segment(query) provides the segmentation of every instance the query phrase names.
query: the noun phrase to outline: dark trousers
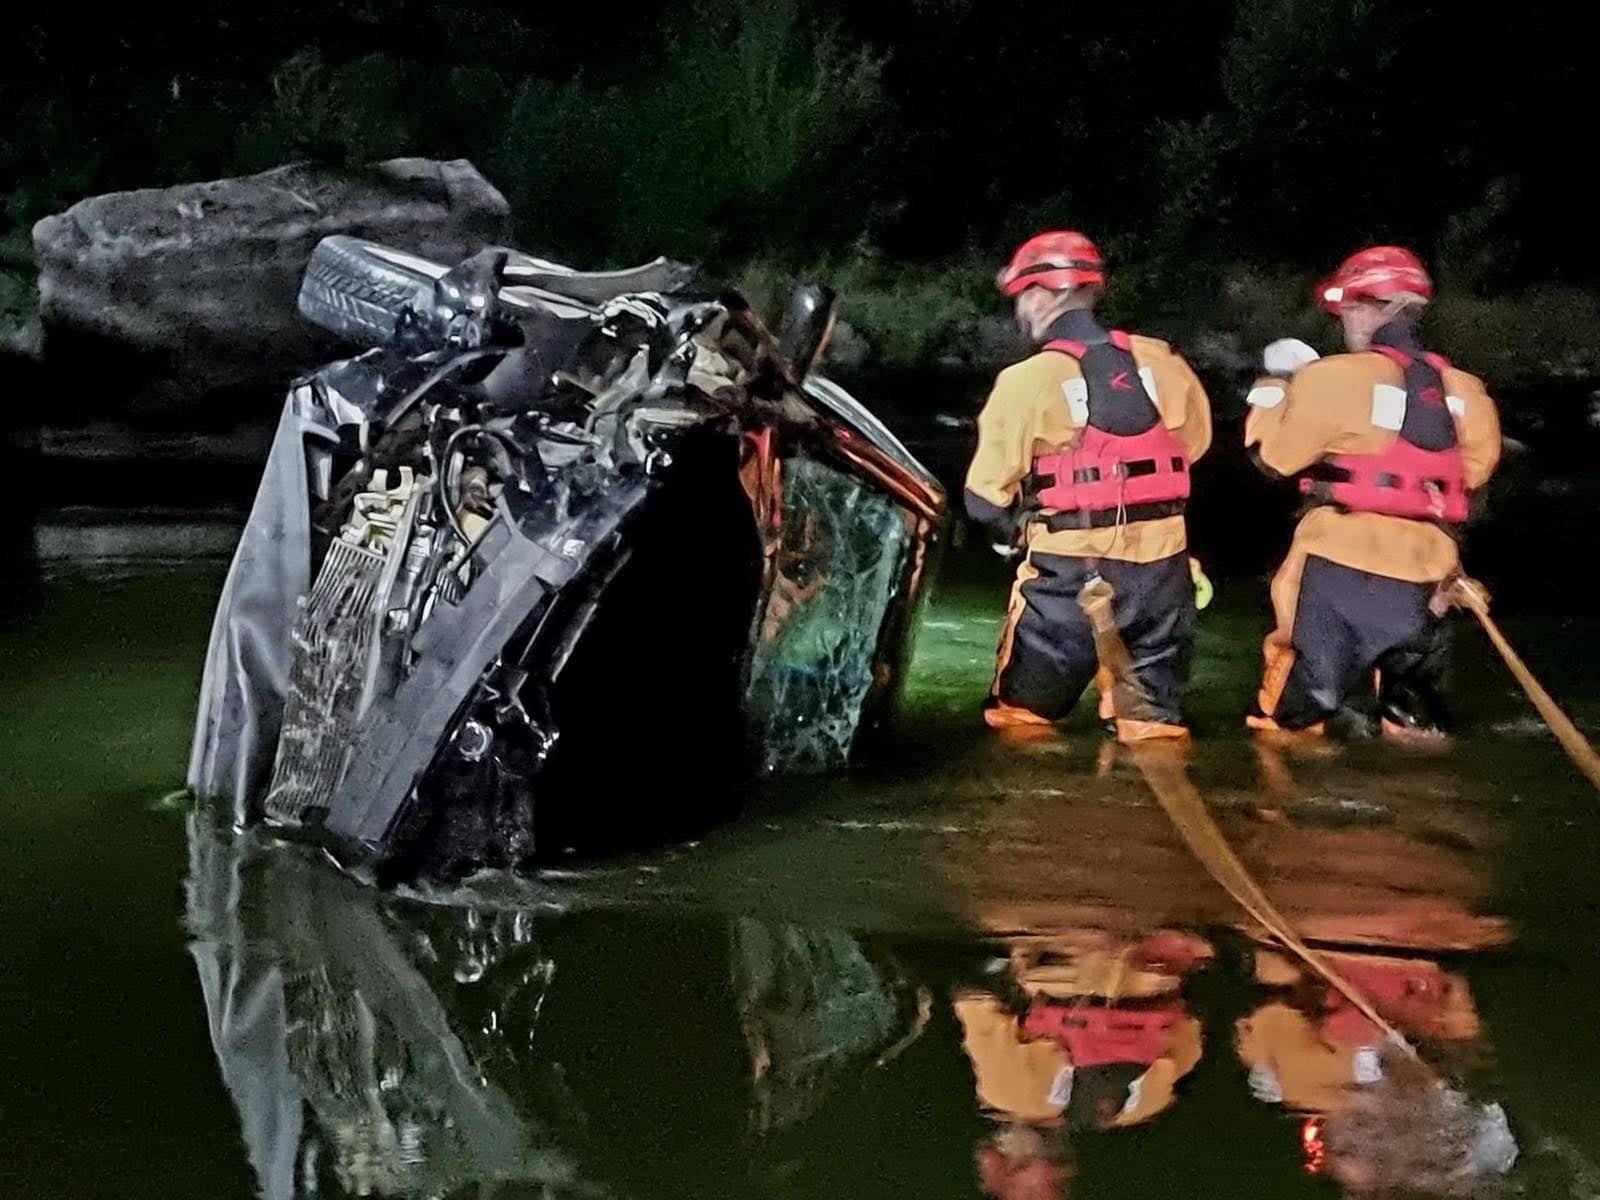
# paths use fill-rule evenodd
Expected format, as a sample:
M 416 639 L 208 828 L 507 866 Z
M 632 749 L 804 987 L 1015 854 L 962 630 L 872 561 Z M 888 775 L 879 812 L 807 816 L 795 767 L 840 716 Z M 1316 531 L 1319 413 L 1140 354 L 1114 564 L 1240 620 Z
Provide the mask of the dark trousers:
M 1291 640 L 1296 657 L 1273 716 L 1285 728 L 1303 728 L 1344 712 L 1370 721 L 1382 716 L 1401 725 L 1444 728 L 1447 723 L 1442 697 L 1448 654 L 1448 626 L 1428 609 L 1436 586 L 1386 578 L 1313 557 L 1305 562 Z M 1371 680 L 1376 670 L 1381 685 L 1375 690 Z
M 1120 719 L 1181 725 L 1182 701 L 1188 678 L 1196 620 L 1193 584 L 1186 553 L 1146 564 L 1033 553 L 1019 570 L 1018 585 L 1003 642 L 996 690 L 999 700 L 1053 720 L 1067 715 L 1095 675 L 1098 665 L 1092 626 L 1078 603 L 1079 592 L 1098 573 L 1114 589 L 1113 616 L 1132 660 L 1133 687 L 1119 689 L 1116 700 Z

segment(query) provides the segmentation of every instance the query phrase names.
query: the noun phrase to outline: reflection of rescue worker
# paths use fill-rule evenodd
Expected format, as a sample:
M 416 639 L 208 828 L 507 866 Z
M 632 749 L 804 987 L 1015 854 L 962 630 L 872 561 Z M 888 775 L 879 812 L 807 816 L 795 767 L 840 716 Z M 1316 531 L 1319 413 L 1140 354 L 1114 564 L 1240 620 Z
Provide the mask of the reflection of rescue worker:
M 1303 343 L 1277 342 L 1267 352 L 1268 375 L 1250 393 L 1245 443 L 1268 472 L 1296 478 L 1309 505 L 1271 589 L 1277 627 L 1266 641 L 1264 675 L 1252 727 L 1316 728 L 1342 710 L 1369 718 L 1375 702 L 1388 732 L 1439 732 L 1445 724 L 1440 695 L 1445 646 L 1440 585 L 1460 571 L 1456 532 L 1468 514 L 1468 495 L 1487 481 L 1500 458 L 1501 440 L 1497 412 L 1481 381 L 1422 347 L 1415 320 L 1433 292 L 1431 281 L 1417 258 L 1399 247 L 1376 247 L 1354 254 L 1322 288 L 1318 299 L 1342 321 L 1348 353 L 1320 360 Z
M 1201 1055 L 1201 1028 L 1178 993 L 1182 976 L 1212 954 L 1202 941 L 1171 933 L 1113 953 L 1072 953 L 1064 965 L 1018 961 L 1017 985 L 1025 1001 L 1019 1006 L 982 991 L 963 994 L 954 1001 L 981 1104 L 987 1112 L 1016 1122 L 1095 1129 L 1124 1127 L 1146 1122 L 1174 1103 L 1176 1082 L 1193 1070 Z
M 1181 710 L 1195 622 L 1195 586 L 1188 557 L 1184 511 L 1190 492 L 1190 466 L 1211 444 L 1210 401 L 1189 365 L 1162 341 L 1104 330 L 1092 313 L 1105 281 L 1101 258 L 1091 241 L 1076 232 L 1043 233 L 1023 245 L 997 279 L 1002 294 L 1014 298 L 1017 320 L 1041 351 L 1000 373 L 979 419 L 979 443 L 966 480 L 967 511 L 1009 545 L 1021 538 L 1024 549 L 1001 640 L 998 670 L 984 719 L 993 727 L 1047 724 L 1065 716 L 1097 673 L 1094 638 L 1077 596 L 1086 583 L 1101 575 L 1115 589 L 1115 620 L 1133 658 L 1133 686 L 1116 689 L 1114 715 L 1121 740 L 1184 735 Z M 1103 686 L 1101 716 L 1111 717 Z
M 1375 1084 L 1383 1077 L 1384 1034 L 1337 991 L 1276 951 L 1262 950 L 1257 953 L 1256 978 L 1261 984 L 1286 989 L 1237 1023 L 1237 1050 L 1250 1075 L 1251 1092 L 1259 1099 L 1302 1112 L 1326 1114 L 1344 1111 L 1356 1088 Z M 1408 1035 L 1444 1041 L 1471 1041 L 1480 1034 L 1481 1023 L 1465 981 L 1426 960 L 1407 960 L 1373 955 L 1333 954 L 1328 956 L 1344 976 L 1357 986 L 1386 1020 Z
M 1062 1139 L 1047 1140 L 1039 1130 L 1024 1124 L 1008 1124 L 980 1144 L 975 1157 L 981 1194 L 996 1200 L 1065 1200 L 1072 1168 Z
M 1494 1176 L 1504 1176 L 1519 1152 L 1500 1105 L 1483 1105 L 1447 1085 L 1433 1070 L 1387 1043 L 1386 1036 L 1333 989 L 1275 950 L 1261 950 L 1257 958 L 1257 981 L 1287 989 L 1237 1024 L 1238 1048 L 1256 1098 L 1308 1115 L 1300 1128 L 1307 1171 L 1332 1177 L 1351 1192 L 1388 1195 L 1469 1195 Z M 1430 962 L 1361 954 L 1331 954 L 1340 972 L 1360 989 L 1386 1019 L 1406 1034 L 1439 1042 L 1470 1042 L 1480 1034 L 1480 1021 L 1465 981 Z

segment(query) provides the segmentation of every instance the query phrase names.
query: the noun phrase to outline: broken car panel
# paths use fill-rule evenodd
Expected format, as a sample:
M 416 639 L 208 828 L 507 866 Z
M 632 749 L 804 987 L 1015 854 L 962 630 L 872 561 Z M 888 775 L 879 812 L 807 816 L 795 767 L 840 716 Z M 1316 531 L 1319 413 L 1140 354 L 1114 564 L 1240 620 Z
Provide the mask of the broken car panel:
M 833 295 L 811 288 L 784 333 L 798 366 L 736 295 L 704 289 L 689 268 L 663 260 L 629 271 L 590 275 L 494 249 L 449 269 L 373 244 L 336 236 L 319 246 L 300 293 L 302 315 L 369 349 L 295 382 L 215 617 L 187 781 L 198 794 L 229 796 L 237 824 L 261 820 L 322 839 L 343 863 L 391 878 L 525 864 L 549 841 L 580 841 L 589 822 L 639 832 L 665 824 L 680 782 L 704 795 L 709 815 L 749 770 L 839 768 L 883 715 L 900 677 L 946 508 L 941 486 L 866 409 L 834 383 L 804 370 L 826 344 Z

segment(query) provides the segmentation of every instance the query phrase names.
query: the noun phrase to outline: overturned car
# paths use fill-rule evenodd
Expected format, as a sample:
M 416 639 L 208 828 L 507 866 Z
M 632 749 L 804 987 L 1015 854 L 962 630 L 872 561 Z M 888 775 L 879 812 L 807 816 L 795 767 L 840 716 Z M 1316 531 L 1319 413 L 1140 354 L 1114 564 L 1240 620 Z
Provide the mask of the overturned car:
M 383 882 L 524 865 L 579 844 L 648 839 L 720 816 L 752 774 L 839 768 L 884 717 L 897 689 L 946 515 L 941 486 L 867 409 L 815 370 L 832 328 L 834 296 L 819 285 L 799 288 L 776 337 L 737 294 L 707 287 L 689 267 L 662 259 L 625 272 L 587 273 L 495 248 L 450 268 L 343 235 L 319 244 L 299 294 L 301 315 L 363 350 L 294 383 L 213 623 L 188 774 L 193 792 L 230 799 L 237 825 L 261 821 L 321 842 L 342 865 Z

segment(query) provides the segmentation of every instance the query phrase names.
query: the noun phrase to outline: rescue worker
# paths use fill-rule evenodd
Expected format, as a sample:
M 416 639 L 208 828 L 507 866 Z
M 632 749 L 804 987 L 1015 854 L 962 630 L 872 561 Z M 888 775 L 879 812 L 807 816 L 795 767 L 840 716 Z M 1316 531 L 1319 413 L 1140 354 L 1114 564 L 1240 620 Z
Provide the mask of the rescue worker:
M 1010 547 L 1020 541 L 1023 551 L 1000 642 L 996 677 L 983 713 L 989 726 L 1046 725 L 1066 716 L 1098 671 L 1094 637 L 1077 599 L 1085 585 L 1102 576 L 1115 591 L 1114 618 L 1133 659 L 1132 680 L 1108 697 L 1109 678 L 1101 674 L 1101 717 L 1112 719 L 1120 741 L 1187 736 L 1181 711 L 1195 624 L 1196 602 L 1184 520 L 1192 464 L 1211 444 L 1209 398 L 1189 365 L 1163 341 L 1104 329 L 1093 314 L 1106 280 L 1101 254 L 1086 236 L 1071 231 L 1042 233 L 1023 244 L 996 279 L 1000 292 L 1014 301 L 1016 322 L 1040 349 L 1031 357 L 1000 372 L 978 420 L 979 442 L 966 479 L 966 511 Z
M 1438 735 L 1447 725 L 1442 699 L 1445 587 L 1460 571 L 1456 532 L 1468 514 L 1469 495 L 1488 481 L 1502 452 L 1498 414 L 1481 380 L 1424 348 L 1416 323 L 1432 294 L 1432 282 L 1418 257 L 1401 247 L 1377 246 L 1354 253 L 1319 289 L 1318 302 L 1341 321 L 1348 352 L 1322 359 L 1302 343 L 1284 341 L 1267 348 L 1267 375 L 1249 393 L 1245 441 L 1259 465 L 1274 475 L 1296 478 L 1308 505 L 1270 590 L 1277 625 L 1265 642 L 1265 667 L 1251 728 L 1326 731 L 1334 717 L 1351 732 L 1369 733 L 1375 720 L 1386 733 Z

